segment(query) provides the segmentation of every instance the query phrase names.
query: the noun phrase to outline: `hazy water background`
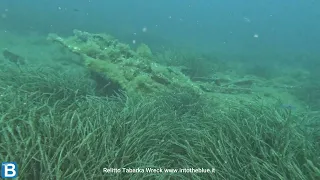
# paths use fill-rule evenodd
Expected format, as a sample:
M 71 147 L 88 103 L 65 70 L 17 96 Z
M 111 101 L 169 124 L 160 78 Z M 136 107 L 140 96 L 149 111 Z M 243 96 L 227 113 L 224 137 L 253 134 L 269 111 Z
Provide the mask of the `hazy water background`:
M 8 152 L 0 153 L 0 159 L 18 160 L 20 172 L 27 179 L 61 179 L 66 176 L 70 179 L 100 178 L 101 165 L 114 168 L 131 167 L 195 167 L 215 167 L 219 173 L 215 174 L 202 173 L 178 175 L 197 179 L 253 179 L 257 177 L 264 179 L 319 179 L 319 152 L 320 62 L 320 1 L 299 0 L 113 0 L 0 0 L 0 110 L 0 128 L 5 141 L 1 141 L 0 146 Z M 168 51 L 170 55 L 153 53 L 155 62 L 178 67 L 187 76 L 177 80 L 175 75 L 170 78 L 168 74 L 181 75 L 174 69 L 149 64 L 143 65 L 148 59 L 140 57 L 138 63 L 132 63 L 132 58 L 122 58 L 113 65 L 107 56 L 105 63 L 70 53 L 64 48 L 46 39 L 49 33 L 55 33 L 63 37 L 72 35 L 74 29 L 96 33 L 107 33 L 135 48 L 137 44 L 145 43 L 155 52 L 162 49 Z M 123 82 L 132 82 L 133 87 L 126 85 L 129 95 L 134 95 L 135 90 L 154 89 L 165 86 L 149 86 L 148 82 L 168 84 L 175 82 L 162 92 L 168 96 L 147 96 L 141 100 L 135 96 L 114 101 L 103 98 L 119 88 L 111 82 L 130 77 Z M 143 180 L 142 173 L 115 173 L 114 179 L 130 179 L 132 174 Z M 108 64 L 120 69 L 120 73 L 111 72 Z M 16 61 L 21 59 L 26 61 L 26 67 Z M 6 56 L 4 52 L 12 52 L 13 56 Z M 197 93 L 189 89 L 203 89 Z M 141 74 L 135 70 L 145 69 Z M 113 50 L 120 50 L 121 45 Z M 38 173 L 33 170 L 39 168 Z M 11 136 L 18 133 L 17 137 Z
M 214 0 L 165 0 L 161 1 L 135 0 L 119 0 L 115 1 L 107 0 L 55 0 L 0 0 L 0 27 L 1 31 L 8 31 L 22 33 L 35 32 L 45 35 L 52 32 L 62 35 L 71 35 L 73 28 L 93 32 L 105 32 L 129 43 L 133 41 L 146 43 L 152 47 L 164 47 L 173 46 L 187 47 L 201 51 L 219 51 L 231 54 L 243 54 L 245 58 L 262 62 L 268 60 L 279 58 L 297 61 L 301 60 L 305 54 L 315 54 L 320 48 L 320 21 L 320 2 L 311 0 L 263 0 Z M 147 32 L 142 32 L 142 28 L 147 28 Z M 254 34 L 260 36 L 255 39 Z

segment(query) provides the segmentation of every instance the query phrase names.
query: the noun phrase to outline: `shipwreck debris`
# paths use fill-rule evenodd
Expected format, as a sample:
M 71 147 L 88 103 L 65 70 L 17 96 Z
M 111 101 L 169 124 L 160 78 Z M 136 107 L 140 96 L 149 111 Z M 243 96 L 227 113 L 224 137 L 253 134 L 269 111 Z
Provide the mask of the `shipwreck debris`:
M 17 65 L 22 65 L 26 64 L 26 62 L 25 58 L 21 56 L 6 49 L 2 51 L 2 55 L 3 55 L 5 59 L 9 60 L 11 62 L 16 64 Z

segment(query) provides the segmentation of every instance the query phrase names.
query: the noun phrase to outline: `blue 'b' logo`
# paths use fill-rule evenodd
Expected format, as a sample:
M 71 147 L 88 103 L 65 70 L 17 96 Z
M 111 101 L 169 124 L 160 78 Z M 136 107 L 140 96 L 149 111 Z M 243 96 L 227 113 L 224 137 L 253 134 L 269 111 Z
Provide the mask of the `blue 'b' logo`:
M 16 162 L 3 162 L 1 168 L 1 178 L 16 178 L 18 175 L 18 167 Z

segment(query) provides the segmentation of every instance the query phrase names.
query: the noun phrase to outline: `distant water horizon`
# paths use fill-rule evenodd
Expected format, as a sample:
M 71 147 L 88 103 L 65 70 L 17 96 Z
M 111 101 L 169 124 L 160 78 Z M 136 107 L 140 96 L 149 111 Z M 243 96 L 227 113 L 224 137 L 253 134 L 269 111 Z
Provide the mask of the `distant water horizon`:
M 259 54 L 264 53 L 286 54 L 295 53 L 317 53 L 320 45 L 320 26 L 318 22 L 320 15 L 319 9 L 320 5 L 319 1 L 278 1 L 272 0 L 261 2 L 247 0 L 235 1 L 230 0 L 210 2 L 206 1 L 180 1 L 176 0 L 170 1 L 149 2 L 144 0 L 130 1 L 96 1 L 92 0 L 72 1 L 43 1 L 37 0 L 20 2 L 16 1 L 2 0 L 0 4 L 1 10 L 0 31 L 12 31 L 22 33 L 35 31 L 41 34 L 56 33 L 63 35 L 71 35 L 73 29 L 110 34 L 129 43 L 133 41 L 158 46 L 172 45 L 191 48 L 206 51 L 221 51 L 233 53 Z

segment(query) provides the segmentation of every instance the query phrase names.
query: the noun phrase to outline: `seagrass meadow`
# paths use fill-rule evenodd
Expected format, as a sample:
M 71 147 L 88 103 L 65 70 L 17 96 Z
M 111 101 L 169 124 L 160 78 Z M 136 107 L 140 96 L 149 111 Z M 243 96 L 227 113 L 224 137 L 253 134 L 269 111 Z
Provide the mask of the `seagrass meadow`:
M 45 57 L 49 60 L 44 62 L 43 57 L 25 60 L 17 51 L 7 50 L 0 59 L 0 161 L 16 161 L 19 169 L 19 180 L 33 180 L 138 179 L 166 179 L 267 180 L 320 180 L 320 85 L 317 78 L 317 71 L 308 71 L 304 69 L 262 69 L 256 66 L 246 67 L 221 61 L 214 55 L 205 55 L 171 49 L 163 52 L 153 52 L 145 43 L 135 49 L 107 35 L 89 33 L 76 30 L 74 36 L 64 37 L 50 34 L 46 43 L 54 45 L 55 54 Z M 214 170 L 210 172 L 174 173 L 121 172 L 123 167 L 129 170 L 150 168 L 173 169 L 200 168 Z M 120 172 L 103 172 L 103 169 L 120 169 Z

